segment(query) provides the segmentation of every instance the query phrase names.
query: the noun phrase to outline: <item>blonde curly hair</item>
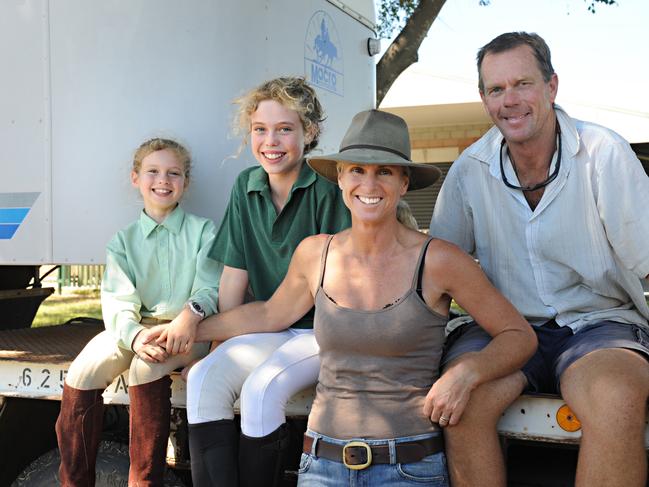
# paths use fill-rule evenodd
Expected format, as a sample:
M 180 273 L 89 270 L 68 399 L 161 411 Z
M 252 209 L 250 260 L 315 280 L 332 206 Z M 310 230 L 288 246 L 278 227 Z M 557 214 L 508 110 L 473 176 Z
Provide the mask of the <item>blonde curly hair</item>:
M 251 129 L 251 115 L 255 112 L 262 101 L 273 100 L 294 111 L 298 114 L 305 134 L 311 136 L 309 143 L 305 144 L 304 151 L 305 155 L 317 146 L 322 130 L 321 124 L 324 120 L 323 110 L 314 90 L 303 77 L 280 77 L 265 82 L 234 101 L 238 108 L 235 116 L 234 133 L 242 138 L 242 147 L 246 145 Z

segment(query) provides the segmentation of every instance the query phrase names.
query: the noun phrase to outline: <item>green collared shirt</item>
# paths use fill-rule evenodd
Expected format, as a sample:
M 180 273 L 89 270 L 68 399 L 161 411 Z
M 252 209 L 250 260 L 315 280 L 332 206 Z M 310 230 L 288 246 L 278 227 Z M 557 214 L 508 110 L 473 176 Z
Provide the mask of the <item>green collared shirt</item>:
M 116 234 L 107 245 L 107 260 L 101 288 L 101 300 L 103 317 L 106 328 L 118 341 L 120 347 L 130 349 L 135 336 L 144 327 L 139 323 L 142 317 L 172 320 L 178 315 L 187 301 L 192 300 L 200 304 L 208 316 L 216 312 L 217 292 L 222 266 L 209 256 L 215 237 L 215 226 L 211 220 L 186 213 L 178 206 L 160 225 L 142 211 L 138 220 Z
M 306 237 L 322 233 L 336 233 L 350 226 L 351 222 L 349 211 L 344 204 L 339 188 L 315 173 L 304 163 L 282 210 L 278 215 L 272 200 L 268 176 L 260 165 L 242 171 L 235 182 L 222 224 L 217 234 L 212 256 L 226 265 L 247 271 L 251 289 L 257 300 L 268 300 L 283 280 L 295 248 Z M 299 328 L 312 328 L 313 317 L 311 312 L 292 326 Z

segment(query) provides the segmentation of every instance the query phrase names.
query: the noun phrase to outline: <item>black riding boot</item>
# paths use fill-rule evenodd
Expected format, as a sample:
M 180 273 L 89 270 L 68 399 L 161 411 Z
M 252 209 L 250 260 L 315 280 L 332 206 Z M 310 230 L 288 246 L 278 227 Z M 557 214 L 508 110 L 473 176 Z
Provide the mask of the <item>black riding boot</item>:
M 205 423 L 189 424 L 189 445 L 191 461 L 191 474 L 194 487 L 238 487 L 237 468 L 237 445 L 238 435 L 237 428 L 233 420 L 220 420 Z
M 282 424 L 279 428 L 266 436 L 257 438 L 241 435 L 239 449 L 239 471 L 240 487 L 279 487 L 283 474 L 283 466 L 285 454 L 289 445 L 289 433 L 287 424 Z

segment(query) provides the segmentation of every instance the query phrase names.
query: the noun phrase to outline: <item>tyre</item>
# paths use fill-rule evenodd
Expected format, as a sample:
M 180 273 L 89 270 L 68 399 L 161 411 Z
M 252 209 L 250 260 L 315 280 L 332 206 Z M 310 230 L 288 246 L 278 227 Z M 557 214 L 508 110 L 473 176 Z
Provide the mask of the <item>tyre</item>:
M 96 466 L 96 487 L 127 487 L 128 483 L 129 458 L 127 445 L 110 441 L 102 441 L 99 448 Z M 10 487 L 60 487 L 58 473 L 60 458 L 58 449 L 53 449 L 39 457 L 23 470 Z M 165 487 L 185 487 L 184 483 L 178 479 L 174 473 L 168 470 L 165 476 Z

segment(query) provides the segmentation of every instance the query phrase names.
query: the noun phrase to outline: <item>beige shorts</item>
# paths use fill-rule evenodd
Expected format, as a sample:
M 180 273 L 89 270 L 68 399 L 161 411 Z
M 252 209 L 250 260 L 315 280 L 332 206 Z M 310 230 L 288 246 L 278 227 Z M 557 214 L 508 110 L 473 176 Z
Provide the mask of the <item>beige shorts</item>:
M 128 385 L 139 385 L 153 382 L 190 363 L 205 356 L 209 349 L 209 343 L 195 343 L 190 351 L 184 354 L 172 355 L 165 362 L 159 363 L 146 362 L 137 356 L 133 351 L 122 348 L 118 346 L 114 337 L 108 331 L 103 331 L 91 340 L 70 365 L 65 381 L 71 387 L 83 390 L 104 389 L 121 373 L 128 370 Z

